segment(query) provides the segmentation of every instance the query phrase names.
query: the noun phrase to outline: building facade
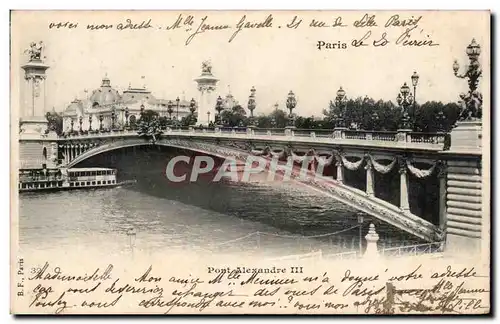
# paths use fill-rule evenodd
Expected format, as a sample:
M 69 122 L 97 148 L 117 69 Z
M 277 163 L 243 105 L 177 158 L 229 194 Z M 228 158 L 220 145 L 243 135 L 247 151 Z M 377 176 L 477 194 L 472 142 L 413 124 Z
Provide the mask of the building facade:
M 157 112 L 160 117 L 165 117 L 172 120 L 179 120 L 192 114 L 190 109 L 194 104 L 194 109 L 197 109 L 197 103 L 193 100 L 188 101 L 184 98 L 174 98 L 164 99 L 156 98 L 146 86 L 140 87 L 133 87 L 129 85 L 128 89 L 121 93 L 113 87 L 109 78 L 106 75 L 102 80 L 100 87 L 94 90 L 84 99 L 76 99 L 71 102 L 63 112 L 63 132 L 66 133 L 77 131 L 89 131 L 119 129 L 128 125 L 132 125 L 139 120 L 140 116 L 142 110 L 151 110 Z

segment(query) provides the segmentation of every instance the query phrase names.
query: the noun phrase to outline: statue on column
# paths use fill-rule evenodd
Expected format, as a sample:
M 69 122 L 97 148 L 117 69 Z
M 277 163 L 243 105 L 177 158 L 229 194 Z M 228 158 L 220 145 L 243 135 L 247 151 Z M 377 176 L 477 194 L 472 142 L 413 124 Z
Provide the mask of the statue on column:
M 42 58 L 42 53 L 44 45 L 42 40 L 37 43 L 35 42 L 31 42 L 30 47 L 30 48 L 25 51 L 30 57 L 30 61 L 39 60 L 43 59 Z
M 207 73 L 211 74 L 212 66 L 210 61 L 208 60 L 202 62 L 202 73 Z

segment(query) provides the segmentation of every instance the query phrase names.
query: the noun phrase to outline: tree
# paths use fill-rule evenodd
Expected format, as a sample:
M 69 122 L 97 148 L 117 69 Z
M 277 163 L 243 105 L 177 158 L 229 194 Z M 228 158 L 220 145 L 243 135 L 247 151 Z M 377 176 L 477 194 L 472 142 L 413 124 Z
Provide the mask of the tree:
M 295 127 L 297 128 L 308 129 L 312 129 L 316 128 L 317 124 L 313 117 L 306 117 L 298 116 L 295 120 Z
M 239 126 L 244 126 L 248 125 L 248 118 L 247 118 L 245 109 L 240 105 L 235 105 L 232 109 L 228 110 L 224 110 L 221 112 L 221 116 L 222 120 L 224 123 L 224 125 L 232 127 Z
M 158 112 L 151 110 L 146 110 L 142 112 L 137 125 L 139 135 L 147 138 L 151 137 L 154 144 L 159 136 L 163 133 L 160 124 L 159 119 Z
M 258 128 L 272 128 L 271 117 L 267 115 L 260 115 L 262 116 L 258 116 L 256 122 Z
M 271 122 L 275 128 L 284 128 L 287 126 L 288 122 L 288 118 L 286 113 L 282 110 L 275 110 L 270 114 Z
M 63 131 L 63 119 L 61 115 L 54 111 L 50 112 L 47 112 L 45 116 L 48 122 L 48 130 L 50 131 L 54 131 L 57 135 L 61 135 Z
M 162 117 L 159 117 L 159 122 L 161 129 L 166 129 L 166 128 L 168 125 L 168 118 L 164 116 L 160 116 Z
M 352 128 L 368 130 L 385 131 L 396 131 L 400 126 L 403 113 L 402 108 L 396 105 L 391 101 L 380 100 L 376 101 L 371 98 L 365 97 L 365 98 L 360 97 L 347 100 L 344 104 L 344 118 L 347 127 Z M 413 121 L 414 125 L 414 130 L 420 132 L 435 132 L 441 130 L 443 126 L 445 131 L 449 132 L 459 115 L 460 109 L 459 105 L 455 103 L 444 104 L 441 102 L 430 101 L 420 105 L 418 104 L 409 106 L 409 114 Z M 328 109 L 324 109 L 325 123 L 333 127 L 335 121 L 340 114 L 340 108 L 331 100 Z
M 196 121 L 196 116 L 192 114 L 190 114 L 182 118 L 180 122 L 181 124 L 181 125 L 185 127 L 186 126 L 196 125 L 197 119 Z

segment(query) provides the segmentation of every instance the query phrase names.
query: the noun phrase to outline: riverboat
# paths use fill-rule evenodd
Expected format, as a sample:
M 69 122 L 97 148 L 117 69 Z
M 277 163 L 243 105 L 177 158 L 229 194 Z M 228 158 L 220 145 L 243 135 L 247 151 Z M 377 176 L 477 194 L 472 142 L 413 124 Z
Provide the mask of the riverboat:
M 29 191 L 52 190 L 94 188 L 111 187 L 120 186 L 124 184 L 128 184 L 135 181 L 127 181 L 117 182 L 117 170 L 109 168 L 78 168 L 62 169 L 20 172 L 19 187 L 19 192 Z

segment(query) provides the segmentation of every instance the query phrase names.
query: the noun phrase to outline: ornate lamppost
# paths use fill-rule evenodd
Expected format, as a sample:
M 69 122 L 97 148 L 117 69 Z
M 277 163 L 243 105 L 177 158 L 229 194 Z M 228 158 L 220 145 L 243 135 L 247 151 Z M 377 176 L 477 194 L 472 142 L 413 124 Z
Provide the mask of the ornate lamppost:
M 92 115 L 89 115 L 89 119 L 88 117 L 89 123 L 89 131 L 92 131 L 92 118 L 93 120 Z
M 216 104 L 215 108 L 217 112 L 216 121 L 219 125 L 220 127 L 222 123 L 221 112 L 223 109 L 223 100 L 220 95 L 218 97 L 216 100 Z
M 167 112 L 169 115 L 169 120 L 172 120 L 172 116 L 171 116 L 173 112 L 173 105 L 172 101 L 169 100 L 167 105 L 168 109 L 167 107 Z
M 99 120 L 100 124 L 99 129 L 101 132 L 103 129 L 102 123 L 104 118 L 104 117 L 101 113 L 99 116 Z
M 83 116 L 80 116 L 79 119 L 79 126 L 80 134 L 83 130 L 82 128 L 83 120 Z
M 75 131 L 74 130 L 74 121 L 71 117 L 71 124 L 70 122 L 71 126 L 71 132 Z
M 248 108 L 250 112 L 250 127 L 255 127 L 254 123 L 254 119 L 253 112 L 255 110 L 256 106 L 255 94 L 256 90 L 254 86 L 253 85 L 250 91 L 251 93 L 248 100 Z
M 405 82 L 403 86 L 401 87 L 400 92 L 397 97 L 397 101 L 400 106 L 401 106 L 403 110 L 403 114 L 402 121 L 400 127 L 400 129 L 411 131 L 412 127 L 410 119 L 408 112 L 408 108 L 413 104 L 414 99 L 406 82 Z
M 179 121 L 179 107 L 180 99 L 178 96 L 176 99 L 176 120 Z
M 413 120 L 415 118 L 416 110 L 416 88 L 418 84 L 419 76 L 415 70 L 413 74 L 411 77 L 411 79 L 414 91 L 413 94 L 413 111 L 412 116 Z
M 292 110 L 296 107 L 297 101 L 295 97 L 295 94 L 290 90 L 287 97 L 286 106 L 289 111 L 289 125 L 285 128 L 294 128 Z
M 372 119 L 372 129 L 375 130 L 378 128 L 379 121 L 380 119 L 377 112 L 375 111 L 374 111 L 371 117 Z
M 196 103 L 193 97 L 190 102 L 190 107 L 189 107 L 191 114 L 191 119 L 192 117 L 191 123 L 192 125 L 196 125 L 197 119 L 196 121 L 195 115 L 196 107 Z
M 361 212 L 357 214 L 357 218 L 359 233 L 359 252 L 361 256 L 362 254 L 362 233 L 364 218 L 362 213 Z
M 445 132 L 445 127 L 446 117 L 444 114 L 443 109 L 440 109 L 436 117 L 437 129 L 438 132 Z
M 458 119 L 460 121 L 466 121 L 481 120 L 482 116 L 482 94 L 477 90 L 482 71 L 479 61 L 479 56 L 481 52 L 480 47 L 473 38 L 471 42 L 466 48 L 466 53 L 469 59 L 469 63 L 465 70 L 465 73 L 461 74 L 457 73 L 460 67 L 457 60 L 454 61 L 453 66 L 454 75 L 459 78 L 468 79 L 469 90 L 467 94 L 461 94 L 460 96 L 464 103 L 462 110 Z
M 116 115 L 115 111 L 112 111 L 111 116 L 111 130 L 114 130 L 115 126 L 115 121 Z
M 140 108 L 140 112 L 141 118 L 144 112 L 145 108 L 144 104 L 141 104 Z
M 335 101 L 336 106 L 339 110 L 339 114 L 336 121 L 335 126 L 336 129 L 341 129 L 346 128 L 345 121 L 345 108 L 347 101 L 345 89 L 344 91 L 342 87 L 341 86 L 337 92 L 337 95 Z
M 210 111 L 208 111 L 207 114 L 207 127 L 209 125 L 210 121 Z
M 129 110 L 127 106 L 125 109 L 125 114 L 126 123 L 125 125 L 127 129 L 129 126 L 128 117 L 129 119 Z

